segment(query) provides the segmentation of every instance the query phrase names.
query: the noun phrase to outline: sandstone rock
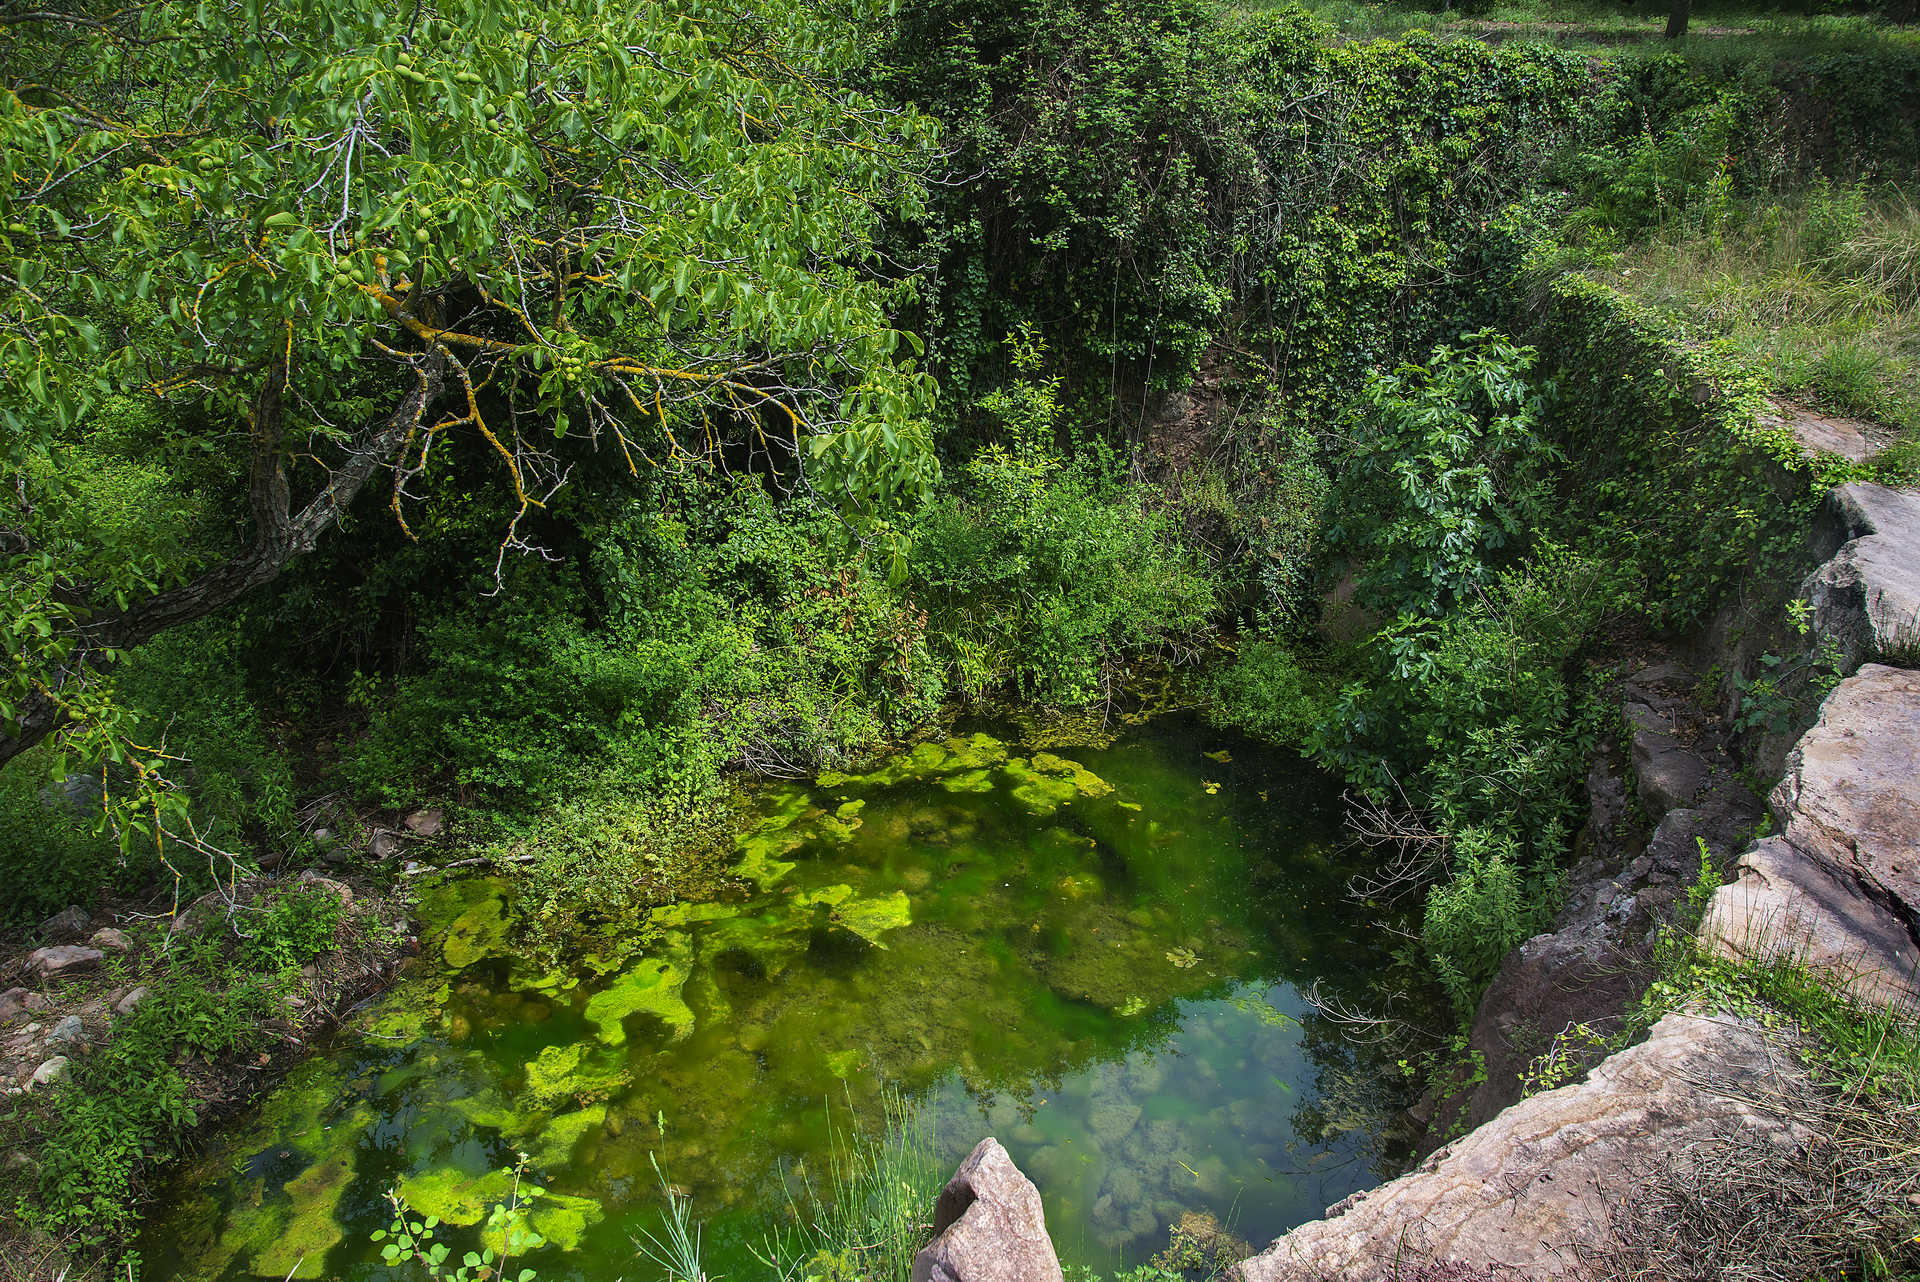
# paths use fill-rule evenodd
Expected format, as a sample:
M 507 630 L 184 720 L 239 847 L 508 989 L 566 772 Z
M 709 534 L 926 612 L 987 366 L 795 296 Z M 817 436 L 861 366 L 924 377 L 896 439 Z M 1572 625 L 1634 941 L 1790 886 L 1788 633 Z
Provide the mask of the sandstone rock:
M 30 1080 L 30 1086 L 48 1086 L 65 1079 L 68 1074 L 70 1062 L 66 1056 L 55 1055 L 40 1064 L 34 1071 Z
M 0 993 L 0 1021 L 10 1020 L 28 1012 L 43 1009 L 49 1004 L 44 996 L 22 987 L 15 987 Z
M 121 930 L 114 928 L 102 928 L 91 935 L 88 941 L 89 946 L 97 949 L 119 953 L 131 952 L 133 945 L 131 938 Z
M 39 936 L 52 944 L 63 944 L 75 942 L 85 937 L 91 924 L 89 913 L 77 906 L 69 906 L 43 922 L 39 928 Z
M 134 988 L 114 1003 L 113 1009 L 120 1015 L 130 1015 L 148 995 L 148 988 L 143 985 Z
M 1756 415 L 1756 422 L 1763 427 L 1787 429 L 1809 456 L 1832 455 L 1857 463 L 1865 462 L 1884 447 L 1884 430 L 1873 424 L 1855 419 L 1821 413 L 1807 408 L 1776 401 Z
M 425 839 L 437 838 L 445 829 L 444 811 L 438 808 L 427 808 L 412 812 L 403 819 L 403 826 L 415 836 Z
M 1633 725 L 1632 756 L 1638 794 L 1649 813 L 1660 816 L 1672 809 L 1688 806 L 1706 782 L 1711 772 L 1708 762 L 1676 737 L 1672 720 L 1645 704 L 1636 702 L 1626 705 L 1626 714 Z
M 1532 937 L 1506 957 L 1484 996 L 1469 1034 L 1469 1047 L 1482 1055 L 1486 1072 L 1466 1101 L 1464 1119 L 1454 1106 L 1442 1115 L 1448 1128 L 1461 1121 L 1468 1127 L 1480 1125 L 1521 1098 L 1523 1073 L 1571 1023 L 1586 1022 L 1606 1026 L 1646 988 L 1646 976 L 1616 946 L 1607 927 L 1608 915 L 1601 911 L 1557 932 Z M 1595 906 L 1605 909 L 1616 900 L 1611 896 Z
M 1018 1169 L 996 1139 L 989 1137 L 977 1145 L 942 1191 L 934 1212 L 935 1239 L 916 1256 L 911 1273 L 912 1282 L 1062 1282 L 1063 1274 L 1046 1229 L 1039 1191 Z
M 369 842 L 368 855 L 377 860 L 386 860 L 404 851 L 405 844 L 399 834 L 384 829 L 374 833 Z
M 1789 754 L 1786 776 L 1769 799 L 1779 836 L 1759 842 L 1739 860 L 1736 880 L 1716 893 L 1701 928 L 1704 942 L 1726 955 L 1751 958 L 1786 956 L 1813 965 L 1867 1001 L 1920 1000 L 1920 950 L 1915 932 L 1920 920 L 1920 673 L 1868 664 L 1829 693 L 1817 722 Z
M 1585 1082 L 1528 1098 L 1435 1155 L 1409 1175 L 1345 1200 L 1324 1219 L 1297 1228 L 1234 1271 L 1240 1282 L 1359 1282 L 1418 1274 L 1426 1262 L 1508 1266 L 1529 1279 L 1577 1278 L 1580 1251 L 1606 1242 L 1614 1209 L 1631 1196 L 1659 1155 L 1717 1143 L 1794 1143 L 1795 1135 L 1774 1110 L 1752 1101 L 1771 1097 L 1781 1080 L 1804 1076 L 1791 1054 L 1755 1025 L 1733 1019 L 1673 1013 L 1658 1021 L 1646 1041 L 1603 1060 Z
M 1869 483 L 1853 483 L 1837 488 L 1831 500 L 1850 540 L 1806 582 L 1805 593 L 1813 608 L 1813 626 L 1820 636 L 1838 641 L 1848 660 L 1912 653 L 1920 643 L 1920 494 Z
M 48 1037 L 48 1043 L 69 1046 L 83 1045 L 87 1039 L 83 1021 L 76 1015 L 70 1014 L 59 1019 Z
M 1877 1004 L 1889 1001 L 1920 1001 L 1914 976 L 1920 973 L 1920 952 L 1905 927 L 1866 895 L 1857 880 L 1806 854 L 1784 839 L 1775 836 L 1757 843 L 1737 864 L 1738 879 L 1716 892 L 1701 926 L 1705 946 L 1731 958 L 1760 959 L 1785 955 L 1825 973 L 1862 1000 Z
M 302 873 L 298 880 L 302 886 L 317 889 L 326 890 L 337 898 L 343 908 L 351 907 L 355 900 L 354 891 L 344 883 L 309 870 Z
M 28 964 L 44 979 L 81 973 L 97 966 L 104 956 L 98 949 L 68 944 L 37 949 L 28 955 Z

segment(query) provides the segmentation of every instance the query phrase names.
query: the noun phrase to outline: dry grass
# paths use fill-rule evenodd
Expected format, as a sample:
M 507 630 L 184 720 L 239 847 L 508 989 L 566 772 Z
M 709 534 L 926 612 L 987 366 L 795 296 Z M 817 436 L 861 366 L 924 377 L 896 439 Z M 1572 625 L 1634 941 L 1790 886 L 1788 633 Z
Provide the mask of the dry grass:
M 1810 1282 L 1815 1279 L 1920 1278 L 1920 1253 L 1913 1240 L 1920 1223 L 1920 1035 L 1910 1010 L 1863 1007 L 1833 993 L 1810 973 L 1785 961 L 1717 971 L 1745 978 L 1718 988 L 1722 998 L 1756 1011 L 1749 998 L 1759 995 L 1783 1048 L 1806 1068 L 1761 1081 L 1749 1078 L 1704 1082 L 1705 1088 L 1778 1120 L 1780 1125 L 1730 1128 L 1714 1140 L 1661 1154 L 1638 1174 L 1637 1194 L 1614 1216 L 1614 1242 L 1587 1257 L 1592 1276 L 1622 1282 Z

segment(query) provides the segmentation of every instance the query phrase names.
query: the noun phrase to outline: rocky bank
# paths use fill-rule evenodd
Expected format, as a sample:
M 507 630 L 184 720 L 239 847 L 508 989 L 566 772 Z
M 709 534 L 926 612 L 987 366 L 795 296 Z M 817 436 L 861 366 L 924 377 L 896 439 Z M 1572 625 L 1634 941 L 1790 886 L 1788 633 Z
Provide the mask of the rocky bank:
M 1518 1068 L 1559 1030 L 1616 1020 L 1645 986 L 1652 919 L 1675 900 L 1700 860 L 1698 841 L 1718 855 L 1758 816 L 1751 797 L 1726 768 L 1724 736 L 1678 694 L 1699 676 L 1678 663 L 1647 666 L 1623 685 L 1638 801 L 1655 826 L 1643 852 L 1617 871 L 1593 848 L 1573 874 L 1574 892 L 1554 932 L 1529 941 L 1505 961 L 1471 1035 L 1490 1069 L 1465 1106 L 1470 1130 L 1406 1175 L 1330 1208 L 1326 1218 L 1294 1229 L 1238 1268 L 1242 1282 L 1456 1276 L 1605 1277 L 1621 1218 L 1674 1161 L 1735 1146 L 1751 1162 L 1805 1148 L 1791 1110 L 1772 1106 L 1804 1085 L 1805 1071 L 1777 1034 L 1744 1021 L 1686 1009 L 1661 1018 L 1644 1041 L 1605 1057 L 1580 1082 L 1524 1096 Z M 1766 805 L 1772 834 L 1742 843 L 1732 879 L 1711 895 L 1700 930 L 1703 946 L 1733 958 L 1788 957 L 1870 1004 L 1920 1002 L 1920 672 L 1909 670 L 1920 611 L 1920 495 L 1864 483 L 1839 487 L 1828 505 L 1841 547 L 1801 587 L 1813 608 L 1814 641 L 1832 641 L 1853 672 L 1827 694 L 1816 722 L 1792 747 Z M 1621 811 L 1620 781 L 1597 765 L 1589 839 L 1602 844 Z

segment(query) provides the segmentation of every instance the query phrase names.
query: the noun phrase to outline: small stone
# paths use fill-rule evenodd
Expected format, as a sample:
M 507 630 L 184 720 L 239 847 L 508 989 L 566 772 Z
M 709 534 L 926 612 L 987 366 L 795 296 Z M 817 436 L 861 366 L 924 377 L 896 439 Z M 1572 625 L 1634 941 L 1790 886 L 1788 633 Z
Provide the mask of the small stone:
M 331 850 L 338 845 L 338 838 L 327 828 L 317 828 L 310 833 L 311 840 L 316 849 L 323 853 Z
M 398 834 L 382 829 L 374 834 L 368 845 L 368 855 L 377 860 L 386 860 L 400 853 L 404 848 L 404 842 Z
M 428 839 L 435 838 L 443 832 L 445 824 L 444 813 L 440 808 L 428 808 L 415 811 L 407 815 L 403 821 L 403 826 L 416 837 Z
M 71 943 L 85 937 L 91 922 L 89 914 L 76 905 L 67 907 L 45 921 L 39 927 L 39 936 L 54 944 Z
M 65 1079 L 68 1073 L 70 1062 L 66 1056 L 56 1055 L 45 1061 L 36 1068 L 31 1078 L 31 1086 L 48 1086 Z
M 0 1021 L 10 1020 L 36 1008 L 34 1000 L 40 996 L 23 987 L 15 987 L 0 993 Z M 44 1005 L 43 997 L 38 1004 Z
M 114 1003 L 114 1011 L 121 1015 L 131 1014 L 148 995 L 148 988 L 143 985 L 134 988 Z
M 94 932 L 87 942 L 91 947 L 105 951 L 124 953 L 131 951 L 133 947 L 132 939 L 124 932 L 115 928 L 103 928 Z
M 84 972 L 98 965 L 105 955 L 97 949 L 68 944 L 38 949 L 29 954 L 28 963 L 43 979 Z
M 79 1016 L 70 1014 L 61 1018 L 56 1024 L 48 1039 L 49 1044 L 58 1043 L 68 1045 L 84 1044 L 87 1040 L 84 1024 Z
M 21 1150 L 16 1149 L 8 1151 L 4 1157 L 0 1159 L 0 1170 L 11 1172 L 27 1171 L 37 1169 L 38 1165 L 28 1154 Z

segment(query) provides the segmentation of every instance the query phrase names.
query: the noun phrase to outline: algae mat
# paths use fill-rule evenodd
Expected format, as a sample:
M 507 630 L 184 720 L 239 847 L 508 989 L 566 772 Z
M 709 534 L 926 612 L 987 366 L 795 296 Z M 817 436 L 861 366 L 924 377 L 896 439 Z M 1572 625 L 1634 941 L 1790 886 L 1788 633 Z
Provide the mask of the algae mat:
M 441 1222 L 458 1251 L 477 1244 L 520 1156 L 543 1190 L 531 1225 L 547 1243 L 525 1258 L 546 1279 L 651 1278 L 631 1241 L 659 1221 L 659 1170 L 689 1194 L 706 1227 L 709 1276 L 760 1277 L 753 1251 L 788 1211 L 788 1190 L 828 1166 L 835 1127 L 875 1125 L 893 1091 L 930 1119 L 945 1164 L 986 1134 L 996 1134 L 1041 1186 L 1063 1256 L 1104 1269 L 1146 1259 L 1185 1213 L 1210 1212 L 1253 1241 L 1273 1236 L 1378 1177 L 1394 1075 L 1315 1015 L 1300 995 L 1314 983 L 1356 1001 L 1388 962 L 1389 944 L 1342 895 L 1351 857 L 1338 840 L 1337 786 L 1302 763 L 1175 719 L 1162 719 L 1101 745 L 1036 747 L 981 731 L 916 745 L 872 770 L 769 791 L 739 841 L 733 895 L 656 910 L 642 927 L 593 944 L 563 970 L 542 970 L 516 954 L 511 885 L 479 877 L 429 889 L 421 913 L 434 926 L 426 963 L 184 1175 L 143 1245 L 150 1279 L 392 1278 L 370 1236 L 389 1219 L 388 1191 Z

